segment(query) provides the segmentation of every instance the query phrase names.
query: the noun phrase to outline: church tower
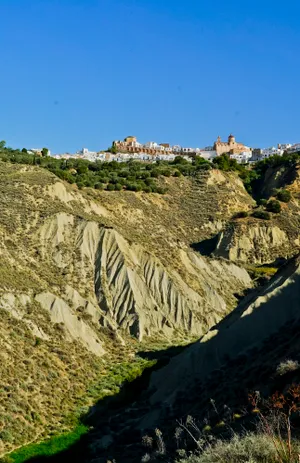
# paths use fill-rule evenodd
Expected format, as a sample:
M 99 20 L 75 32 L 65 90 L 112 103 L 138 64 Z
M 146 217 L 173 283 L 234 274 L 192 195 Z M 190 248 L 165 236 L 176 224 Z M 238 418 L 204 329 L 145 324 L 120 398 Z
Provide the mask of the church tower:
M 228 138 L 228 144 L 231 145 L 235 144 L 236 140 L 235 142 L 235 138 L 231 133 Z

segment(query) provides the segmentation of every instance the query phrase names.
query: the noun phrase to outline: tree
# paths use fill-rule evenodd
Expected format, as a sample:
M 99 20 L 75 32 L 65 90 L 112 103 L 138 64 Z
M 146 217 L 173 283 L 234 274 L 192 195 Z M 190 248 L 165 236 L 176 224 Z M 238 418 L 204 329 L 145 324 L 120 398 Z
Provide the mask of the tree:
M 109 147 L 107 151 L 113 154 L 117 154 L 118 151 L 116 146 L 114 145 L 110 147 L 110 149 Z
M 22 149 L 22 153 L 23 153 L 27 154 L 27 150 L 28 149 L 24 148 Z
M 257 210 L 252 213 L 252 215 L 253 217 L 265 220 L 270 220 L 271 217 L 270 216 L 269 212 L 264 211 L 260 210 Z
M 1 142 L 0 140 L 0 149 L 4 149 L 5 147 L 6 143 L 3 139 Z
M 46 149 L 45 147 L 40 151 L 42 152 L 42 156 L 44 157 L 48 156 L 49 151 L 47 147 Z
M 267 203 L 266 207 L 267 211 L 275 213 L 279 213 L 281 210 L 281 206 L 279 202 L 280 201 L 275 200 L 271 200 Z
M 288 190 L 281 190 L 277 193 L 277 197 L 279 201 L 287 203 L 291 200 L 291 192 Z

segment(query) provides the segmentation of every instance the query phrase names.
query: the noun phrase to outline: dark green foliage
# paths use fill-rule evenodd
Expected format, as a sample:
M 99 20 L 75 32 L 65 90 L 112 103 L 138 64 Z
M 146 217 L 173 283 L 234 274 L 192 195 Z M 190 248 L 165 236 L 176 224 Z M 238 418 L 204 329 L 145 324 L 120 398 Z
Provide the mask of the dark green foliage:
M 176 165 L 180 164 L 182 165 L 186 165 L 190 163 L 187 160 L 181 156 L 176 156 L 174 160 L 173 162 L 172 160 L 172 164 Z
M 268 201 L 265 199 L 258 199 L 257 202 L 257 204 L 262 206 L 266 206 L 266 205 Z
M 245 218 L 248 217 L 248 212 L 246 211 L 239 211 L 241 212 L 237 212 L 233 217 L 233 219 Z
M 277 194 L 277 199 L 282 202 L 288 203 L 291 200 L 292 196 L 290 191 L 288 190 L 279 190 Z
M 275 213 L 279 213 L 281 210 L 281 206 L 279 202 L 280 201 L 274 200 L 269 200 L 266 206 L 267 211 Z
M 115 189 L 115 185 L 111 183 L 109 183 L 106 188 L 108 191 L 114 191 Z
M 113 154 L 116 154 L 118 151 L 116 147 L 117 146 L 112 145 L 114 146 L 109 147 L 107 150 L 107 152 L 109 152 Z
M 252 215 L 253 217 L 265 220 L 270 220 L 271 217 L 269 212 L 268 212 L 261 210 L 257 210 L 252 213 Z
M 179 177 L 183 174 L 178 170 L 176 170 L 174 173 L 174 177 Z
M 225 154 L 221 155 L 214 158 L 213 163 L 215 166 L 221 170 L 226 171 L 238 171 L 242 170 L 240 165 L 239 165 L 235 159 L 230 159 L 229 155 Z
M 42 150 L 42 156 L 44 157 L 48 156 L 49 150 L 48 149 L 44 147 Z

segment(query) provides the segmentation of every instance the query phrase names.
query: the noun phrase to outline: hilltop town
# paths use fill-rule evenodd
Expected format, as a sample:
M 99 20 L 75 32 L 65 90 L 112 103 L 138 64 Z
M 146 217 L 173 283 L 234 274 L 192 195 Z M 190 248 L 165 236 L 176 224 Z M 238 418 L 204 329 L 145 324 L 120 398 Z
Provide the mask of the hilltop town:
M 212 145 L 203 148 L 185 147 L 178 145 L 171 145 L 168 143 L 159 143 L 151 141 L 144 144 L 139 142 L 135 136 L 128 136 L 123 140 L 117 140 L 113 141 L 111 147 L 105 151 L 89 151 L 86 147 L 73 154 L 70 153 L 56 154 L 52 156 L 57 159 L 85 159 L 91 161 L 104 161 L 108 162 L 112 161 L 123 162 L 130 160 L 134 160 L 150 162 L 163 161 L 161 160 L 170 161 L 174 160 L 176 156 L 182 156 L 187 160 L 191 161 L 191 156 L 199 156 L 210 161 L 223 154 L 228 154 L 231 159 L 235 159 L 238 163 L 245 164 L 259 161 L 270 157 L 276 155 L 282 156 L 284 152 L 291 153 L 300 152 L 300 143 L 292 144 L 277 144 L 277 147 L 261 148 L 252 148 L 240 142 L 237 142 L 234 135 L 230 134 L 227 141 L 222 141 L 220 135 Z M 37 154 L 43 150 L 32 149 L 31 151 Z

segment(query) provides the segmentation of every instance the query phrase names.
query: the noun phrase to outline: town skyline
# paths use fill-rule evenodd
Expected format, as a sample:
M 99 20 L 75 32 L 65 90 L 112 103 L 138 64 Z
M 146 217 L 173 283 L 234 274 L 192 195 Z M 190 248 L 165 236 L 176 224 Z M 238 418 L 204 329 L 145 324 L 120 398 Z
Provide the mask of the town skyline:
M 160 146 L 164 145 L 168 145 L 173 147 L 184 148 L 188 150 L 196 149 L 201 151 L 214 146 L 214 145 L 218 140 L 222 142 L 227 142 L 227 139 L 232 136 L 237 139 L 238 142 L 242 141 L 243 145 L 252 149 L 253 150 L 259 148 L 264 149 L 268 149 L 273 147 L 277 148 L 279 144 L 280 145 L 293 145 L 299 142 L 295 139 L 286 141 L 278 140 L 274 140 L 274 142 L 267 146 L 261 146 L 245 142 L 241 139 L 240 135 L 236 137 L 234 132 L 232 131 L 225 136 L 217 135 L 214 140 L 211 140 L 206 143 L 198 144 L 197 146 L 193 146 L 179 143 L 171 143 L 165 138 L 162 139 L 165 141 L 159 140 L 154 140 L 154 138 L 148 138 L 147 141 L 143 140 L 139 137 L 136 136 L 133 130 L 130 135 L 126 135 L 124 138 L 120 137 L 111 141 L 107 146 L 99 146 L 104 144 L 99 143 L 98 148 L 92 147 L 91 148 L 91 144 L 87 143 L 85 145 L 81 144 L 81 149 L 88 147 L 94 152 L 102 152 L 107 150 L 112 147 L 115 142 L 122 142 L 128 138 L 134 138 L 137 142 L 143 146 L 148 146 L 150 148 L 152 144 Z M 80 150 L 78 146 L 75 150 L 59 150 L 59 152 L 56 152 L 48 146 L 47 147 L 53 155 L 61 153 L 70 154 L 75 153 L 79 153 Z M 21 148 L 21 144 L 19 146 L 13 148 Z M 28 149 L 33 149 L 33 147 L 30 148 L 24 147 Z M 42 146 L 46 146 L 45 144 Z

